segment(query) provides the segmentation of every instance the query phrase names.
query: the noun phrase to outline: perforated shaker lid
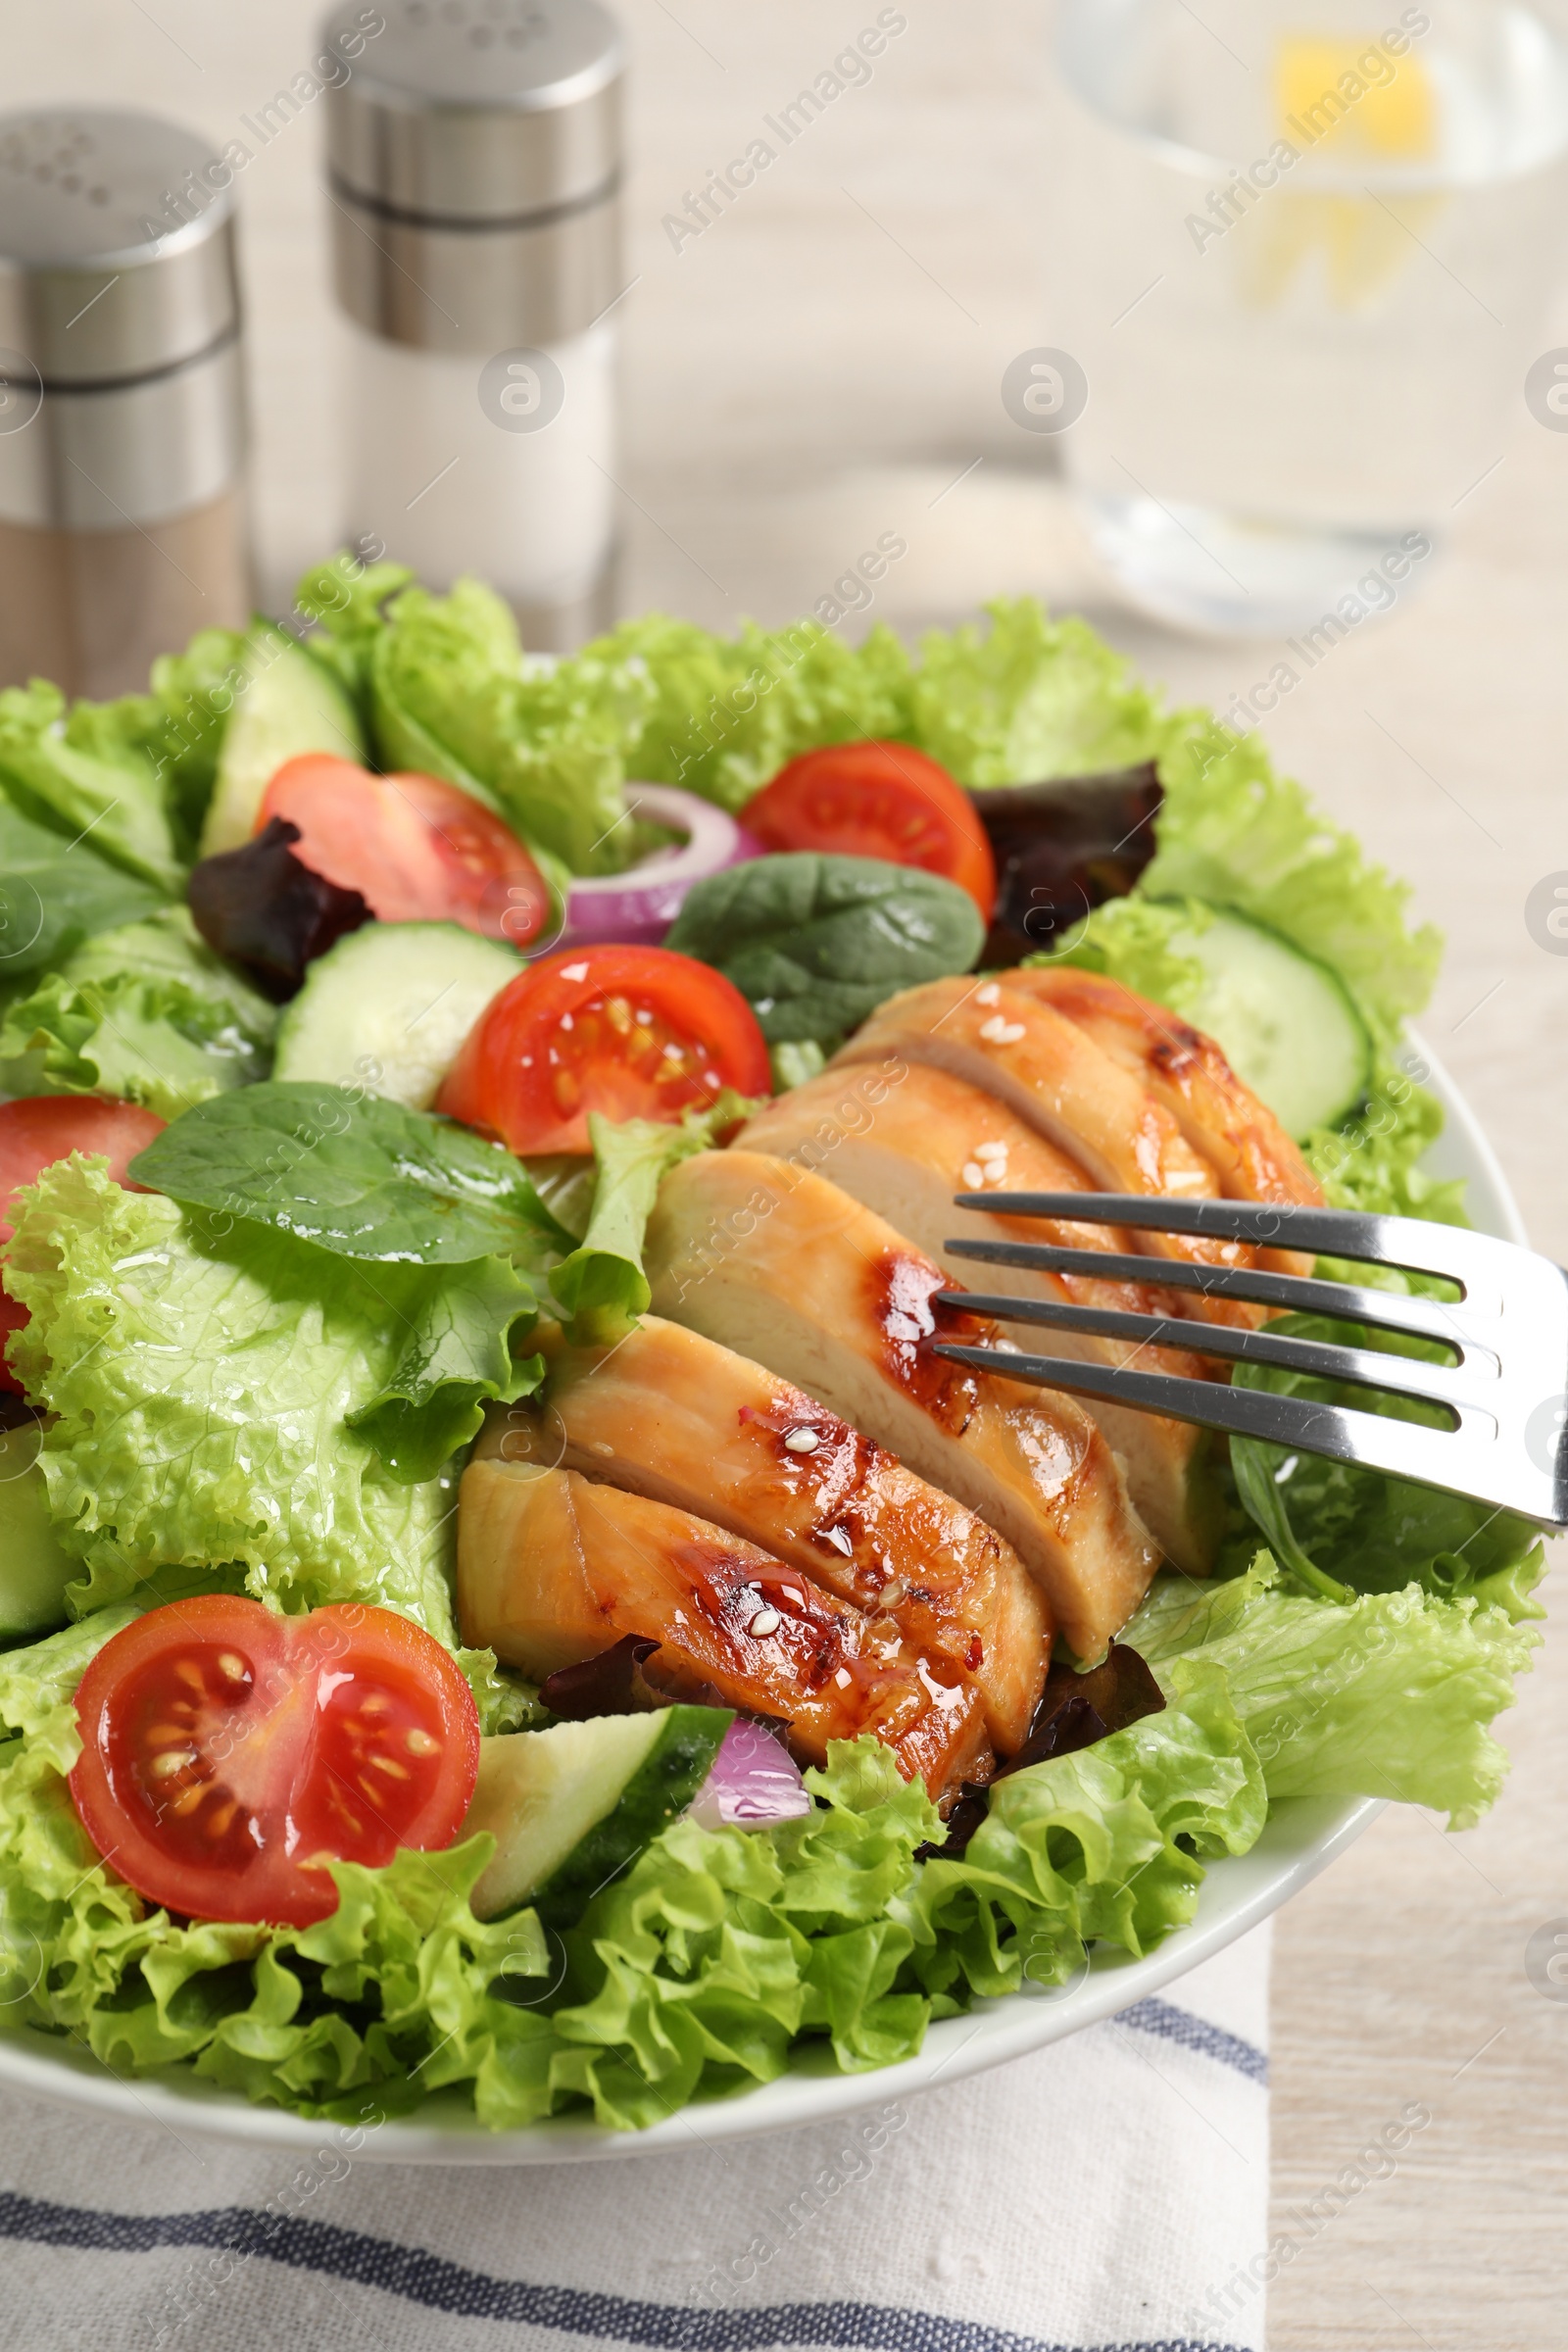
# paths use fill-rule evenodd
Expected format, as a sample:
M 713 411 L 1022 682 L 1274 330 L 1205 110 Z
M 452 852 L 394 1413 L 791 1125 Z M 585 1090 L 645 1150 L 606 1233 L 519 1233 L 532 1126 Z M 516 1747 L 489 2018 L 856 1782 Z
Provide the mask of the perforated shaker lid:
M 379 0 L 386 29 L 370 38 L 359 31 L 361 11 L 345 5 L 324 19 L 320 36 L 350 64 L 349 77 L 328 93 L 328 161 L 340 190 L 390 214 L 433 225 L 484 228 L 524 221 L 612 195 L 620 162 L 619 93 L 625 55 L 619 26 L 597 0 Z
M 0 372 L 12 373 L 18 353 L 48 386 L 60 388 L 136 379 L 178 366 L 233 335 L 240 320 L 233 234 L 232 172 L 198 133 L 158 118 L 112 109 L 63 108 L 0 116 Z

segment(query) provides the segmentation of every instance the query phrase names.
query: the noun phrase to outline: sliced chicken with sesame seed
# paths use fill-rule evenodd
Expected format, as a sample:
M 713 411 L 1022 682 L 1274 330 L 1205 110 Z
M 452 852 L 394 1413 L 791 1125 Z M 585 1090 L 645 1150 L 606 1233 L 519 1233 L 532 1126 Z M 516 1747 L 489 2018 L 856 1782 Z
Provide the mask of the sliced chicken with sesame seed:
M 965 1080 L 996 1099 L 1084 1168 L 1096 1187 L 1116 1193 L 1193 1200 L 1219 1197 L 1214 1169 L 1188 1143 L 1168 1109 L 1153 1100 L 1143 1082 L 1043 999 L 1010 985 L 1011 974 L 994 980 L 944 979 L 905 992 L 881 1005 L 834 1059 L 833 1069 L 899 1056 Z M 1255 1251 L 1229 1240 L 1123 1228 L 1124 1245 L 1147 1255 L 1220 1267 L 1255 1264 Z M 1255 1328 L 1263 1309 L 1187 1292 L 1181 1296 L 1187 1313 L 1244 1328 Z
M 991 1097 L 942 1070 L 906 1064 L 869 1108 L 847 1085 L 848 1071 L 828 1071 L 779 1097 L 745 1126 L 735 1143 L 822 1173 L 887 1221 L 963 1283 L 994 1281 L 998 1289 L 1031 1298 L 1152 1315 L 1173 1313 L 1173 1294 L 1143 1284 L 1008 1268 L 994 1273 L 949 1251 L 951 1237 L 1037 1242 L 1121 1252 L 1127 1245 L 1110 1228 L 982 1213 L 955 1214 L 953 1197 L 962 1190 L 1087 1191 L 1090 1181 L 1081 1167 Z M 1210 1438 L 1192 1426 L 1092 1397 L 1081 1399 L 1123 1463 L 1131 1500 L 1169 1558 L 1188 1573 L 1205 1574 L 1217 1544 L 1221 1511 Z M 1203 1378 L 1210 1361 L 1177 1349 L 1134 1348 L 1127 1343 L 1063 1331 L 1023 1333 L 1013 1335 L 1040 1352 L 1115 1365 L 1136 1356 L 1142 1368 Z
M 493 1408 L 475 1456 L 564 1466 L 705 1517 L 769 1552 L 861 1611 L 891 1616 L 912 1648 L 978 1689 L 993 1745 L 1005 1754 L 1022 1744 L 1043 1688 L 1051 1651 L 1051 1620 L 1042 1595 L 1011 1546 L 970 1510 L 931 1486 L 802 1390 L 697 1332 L 648 1315 L 626 1339 L 611 1348 L 573 1348 L 552 1324 L 533 1336 L 550 1366 L 544 1403 Z
M 1095 1423 L 1068 1397 L 954 1362 L 934 1351 L 938 1340 L 996 1346 L 998 1327 L 957 1310 L 933 1306 L 934 1294 L 952 1287 L 938 1265 L 888 1224 L 825 1180 L 767 1155 L 735 1150 L 698 1154 L 666 1177 L 647 1232 L 646 1258 L 655 1310 L 751 1357 L 817 1398 L 985 1519 L 1013 1545 L 1040 1586 L 1065 1638 L 1082 1659 L 1097 1659 L 1145 1595 L 1158 1551 L 1128 1500 L 1120 1469 Z
M 1270 1203 L 1322 1206 L 1323 1195 L 1297 1146 L 1268 1109 L 1236 1075 L 1216 1042 L 1115 981 L 1062 964 L 1015 969 L 1007 974 L 1007 986 L 1049 1004 L 1139 1080 L 1175 1120 L 1187 1142 L 1210 1165 L 1224 1198 Z M 1299 1252 L 1260 1249 L 1257 1261 L 1273 1270 L 1308 1275 L 1314 1261 Z
M 807 1761 L 821 1763 L 829 1741 L 872 1733 L 892 1749 L 906 1778 L 919 1778 L 938 1798 L 966 1778 L 984 1778 L 993 1763 L 977 1690 L 940 1659 L 919 1653 L 889 1615 L 867 1616 L 825 1592 L 803 1573 L 700 1517 L 569 1472 L 483 1458 L 469 1462 L 460 1490 L 458 1597 L 463 1638 L 536 1678 L 598 1653 L 628 1634 L 659 1643 L 644 1671 L 671 1695 L 710 1699 L 787 1722 L 791 1746 Z

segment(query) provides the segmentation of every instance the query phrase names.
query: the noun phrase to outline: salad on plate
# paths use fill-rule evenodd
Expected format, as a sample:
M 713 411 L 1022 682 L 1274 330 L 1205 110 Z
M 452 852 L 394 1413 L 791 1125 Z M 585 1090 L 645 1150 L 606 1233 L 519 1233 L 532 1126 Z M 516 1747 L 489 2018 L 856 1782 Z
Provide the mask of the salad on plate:
M 338 557 L 307 576 L 290 625 L 204 632 L 122 701 L 71 707 L 45 682 L 0 694 L 0 2013 L 35 2048 L 74 2042 L 123 2078 L 174 2067 L 244 2098 L 351 2122 L 457 2103 L 496 2132 L 574 2111 L 625 2130 L 798 2071 L 859 2073 L 912 2056 L 934 2019 L 1076 1974 L 1090 1945 L 1138 1957 L 1192 1918 L 1200 1883 L 1294 1795 L 1396 1797 L 1472 1824 L 1497 1795 L 1506 1758 L 1489 1731 L 1538 1640 L 1539 1530 L 1445 1493 L 1009 1380 L 999 1327 L 950 1302 L 955 1193 L 1107 1191 L 1333 1204 L 1463 1221 L 1462 1192 L 1422 1167 L 1442 1117 L 1403 1031 L 1430 989 L 1440 946 L 1393 882 L 1266 758 L 1200 710 L 1166 708 L 1086 625 L 1019 600 L 911 652 L 883 627 L 853 649 L 814 622 L 728 638 L 654 613 L 552 664 L 522 654 L 507 608 L 475 580 L 436 597 L 396 566 Z M 1103 1250 L 1105 1275 L 1021 1275 L 1037 1294 L 1170 1316 L 1257 1321 L 1262 1310 L 1160 1282 L 1161 1258 L 1302 1265 L 1292 1253 L 1093 1223 L 980 1213 L 970 1230 Z M 995 1373 L 936 1354 L 954 1337 L 995 1348 Z M 1213 1360 L 1164 1347 L 1155 1367 L 1224 1378 Z

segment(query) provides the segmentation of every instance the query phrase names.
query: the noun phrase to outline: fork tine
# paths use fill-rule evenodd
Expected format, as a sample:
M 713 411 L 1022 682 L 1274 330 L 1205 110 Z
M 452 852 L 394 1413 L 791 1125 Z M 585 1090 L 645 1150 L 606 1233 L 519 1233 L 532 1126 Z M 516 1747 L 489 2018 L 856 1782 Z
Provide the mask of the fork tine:
M 935 1294 L 933 1302 L 996 1320 L 1027 1323 L 1247 1362 L 1253 1362 L 1453 1405 L 1455 1386 L 1454 1367 L 1377 1351 L 1204 1323 L 1064 1303 L 959 1291 Z M 1496 1379 L 1497 1359 L 1488 1350 L 1476 1350 L 1480 1369 Z
M 1478 1478 L 1461 1475 L 1460 1438 L 1480 1423 L 1494 1431 L 1490 1416 L 1459 1407 L 1456 1432 L 1261 1391 L 1236 1389 L 1172 1375 L 1098 1366 L 1078 1360 L 1036 1357 L 989 1348 L 936 1343 L 933 1352 L 977 1371 L 1130 1405 L 1229 1434 L 1259 1439 L 1290 1449 L 1315 1453 L 1446 1491 L 1456 1489 L 1510 1509 L 1521 1503 L 1494 1474 Z
M 1489 1238 L 1414 1219 L 1212 1198 L 1185 1200 L 1164 1197 L 1071 1193 L 998 1193 L 956 1195 L 956 1206 L 1069 1221 L 1118 1225 L 1281 1247 L 1328 1256 L 1402 1266 L 1462 1281 L 1475 1253 L 1469 1246 Z
M 1352 1321 L 1460 1347 L 1468 1312 L 1449 1302 L 1364 1287 L 1270 1273 L 1250 1268 L 1219 1268 L 1183 1261 L 1049 1245 L 956 1238 L 944 1242 L 944 1250 L 956 1257 L 1026 1270 L 1075 1275 L 1198 1293 L 1204 1298 L 1243 1299 L 1282 1309 Z M 959 1197 L 959 1205 L 979 1205 L 979 1198 Z M 999 1196 L 986 1195 L 984 1206 L 997 1206 Z

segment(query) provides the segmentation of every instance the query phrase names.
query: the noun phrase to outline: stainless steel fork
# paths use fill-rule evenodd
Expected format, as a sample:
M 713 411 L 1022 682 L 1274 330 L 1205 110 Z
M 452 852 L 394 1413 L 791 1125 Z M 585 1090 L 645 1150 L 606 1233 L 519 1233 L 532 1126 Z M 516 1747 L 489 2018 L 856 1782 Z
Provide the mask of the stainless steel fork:
M 1568 1277 L 1548 1258 L 1484 1234 L 1420 1220 L 1213 1200 L 1189 1202 L 1135 1195 L 985 1192 L 955 1196 L 957 1208 L 1244 1242 L 1439 1276 L 1459 1288 L 1454 1300 L 1257 1269 L 992 1239 L 956 1239 L 946 1245 L 953 1256 L 1034 1271 L 1124 1280 L 1351 1322 L 1442 1344 L 1451 1354 L 1447 1363 L 1200 1321 L 964 1291 L 938 1293 L 939 1301 L 983 1316 L 1280 1368 L 1376 1389 L 1446 1408 L 1446 1429 L 1298 1397 L 1161 1373 L 943 1342 L 935 1351 L 956 1362 L 1370 1468 L 1495 1505 L 1546 1525 L 1568 1525 Z

